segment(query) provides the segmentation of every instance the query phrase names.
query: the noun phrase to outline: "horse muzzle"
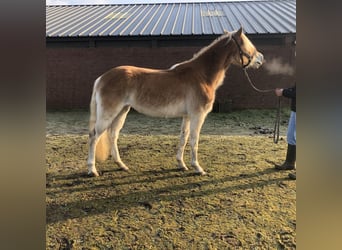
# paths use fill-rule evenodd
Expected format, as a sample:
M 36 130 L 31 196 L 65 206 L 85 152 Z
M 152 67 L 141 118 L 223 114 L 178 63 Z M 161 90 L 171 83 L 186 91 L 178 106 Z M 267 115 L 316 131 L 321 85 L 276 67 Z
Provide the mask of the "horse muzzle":
M 255 68 L 258 68 L 265 62 L 264 57 L 262 53 L 258 52 L 256 56 L 255 55 L 255 60 L 254 64 Z

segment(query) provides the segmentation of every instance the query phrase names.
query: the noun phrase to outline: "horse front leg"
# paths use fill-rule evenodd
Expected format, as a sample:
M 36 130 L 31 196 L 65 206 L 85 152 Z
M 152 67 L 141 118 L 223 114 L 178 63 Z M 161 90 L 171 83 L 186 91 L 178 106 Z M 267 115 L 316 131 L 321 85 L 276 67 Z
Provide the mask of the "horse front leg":
M 203 175 L 207 174 L 202 168 L 199 163 L 198 160 L 198 144 L 200 131 L 204 122 L 206 115 L 207 114 L 198 114 L 200 115 L 195 115 L 191 116 L 190 121 L 190 136 L 191 156 L 191 165 L 195 168 L 197 173 Z
M 183 118 L 181 129 L 180 138 L 180 142 L 179 147 L 176 158 L 177 158 L 178 166 L 180 169 L 184 170 L 188 170 L 188 169 L 183 159 L 184 151 L 189 135 L 190 131 L 189 128 L 190 122 L 189 117 L 185 116 Z

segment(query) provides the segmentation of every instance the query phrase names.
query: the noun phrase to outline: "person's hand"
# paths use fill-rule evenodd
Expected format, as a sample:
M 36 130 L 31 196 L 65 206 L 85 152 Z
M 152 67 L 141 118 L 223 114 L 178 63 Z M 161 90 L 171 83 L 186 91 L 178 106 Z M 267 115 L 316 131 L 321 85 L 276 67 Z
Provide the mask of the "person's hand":
M 276 88 L 275 90 L 275 94 L 278 96 L 282 96 L 283 90 L 282 88 Z

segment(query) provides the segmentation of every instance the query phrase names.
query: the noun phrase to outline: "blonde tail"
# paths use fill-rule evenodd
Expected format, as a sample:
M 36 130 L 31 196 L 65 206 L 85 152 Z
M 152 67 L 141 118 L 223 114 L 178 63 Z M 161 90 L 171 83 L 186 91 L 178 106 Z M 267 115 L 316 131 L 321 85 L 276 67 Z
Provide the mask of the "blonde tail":
M 90 108 L 90 112 L 89 129 L 89 135 L 95 135 L 95 131 L 96 115 L 96 92 L 95 88 L 96 84 L 95 83 L 94 85 L 93 92 L 91 97 Z M 94 82 L 96 83 L 98 81 Z
M 96 161 L 103 162 L 108 159 L 111 149 L 111 144 L 109 135 L 107 130 L 105 130 L 99 139 L 99 140 L 96 146 L 95 157 Z M 96 86 L 99 79 L 98 78 L 95 82 L 93 91 L 90 104 L 90 110 L 89 131 L 89 135 L 95 135 L 95 127 L 97 114 L 96 95 Z
M 95 157 L 97 161 L 102 162 L 103 162 L 108 159 L 109 155 L 110 155 L 111 147 L 112 144 L 111 144 L 109 135 L 108 130 L 105 130 L 105 131 L 101 136 L 97 144 L 96 148 Z

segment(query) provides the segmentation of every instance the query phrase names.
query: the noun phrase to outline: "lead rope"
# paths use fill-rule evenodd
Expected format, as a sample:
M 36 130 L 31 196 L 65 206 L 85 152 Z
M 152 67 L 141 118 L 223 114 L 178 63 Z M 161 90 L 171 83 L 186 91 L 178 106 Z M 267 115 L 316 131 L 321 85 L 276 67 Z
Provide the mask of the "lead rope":
M 277 112 L 275 122 L 273 134 L 273 141 L 276 145 L 277 144 L 279 140 L 280 130 L 281 111 L 281 101 L 280 97 L 278 97 Z
M 276 145 L 278 143 L 279 139 L 280 131 L 281 107 L 281 99 L 282 98 L 278 97 L 277 110 L 273 134 L 273 141 Z M 243 68 L 245 75 L 253 89 L 261 93 L 265 93 L 270 92 L 275 90 L 273 89 L 269 89 L 263 90 L 259 89 L 254 85 L 249 76 L 247 72 L 246 68 Z
M 270 89 L 262 90 L 257 88 L 252 82 L 247 72 L 246 68 L 243 69 L 243 70 L 246 76 L 246 77 L 248 80 L 253 89 L 257 91 L 258 92 L 265 93 L 269 92 L 274 91 L 274 89 Z

